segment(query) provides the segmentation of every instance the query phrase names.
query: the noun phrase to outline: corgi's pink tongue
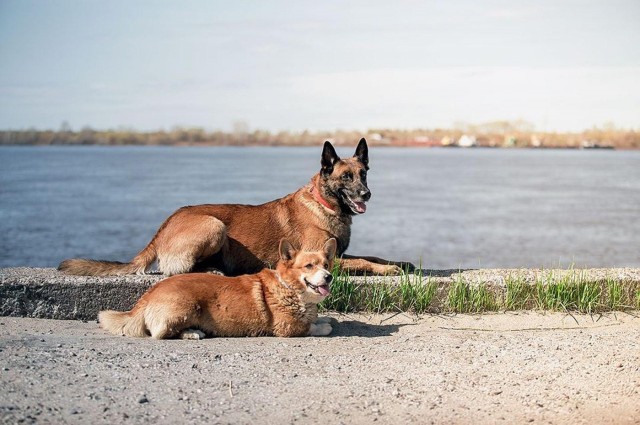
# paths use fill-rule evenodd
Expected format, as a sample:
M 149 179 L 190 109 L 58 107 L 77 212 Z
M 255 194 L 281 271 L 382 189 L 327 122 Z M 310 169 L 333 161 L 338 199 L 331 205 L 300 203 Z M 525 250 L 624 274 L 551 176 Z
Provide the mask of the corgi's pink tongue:
M 330 294 L 330 291 L 328 286 L 318 286 L 318 290 L 321 295 L 326 296 Z
M 363 213 L 365 212 L 367 208 L 365 203 L 363 202 L 354 202 L 354 204 L 356 208 L 358 213 Z

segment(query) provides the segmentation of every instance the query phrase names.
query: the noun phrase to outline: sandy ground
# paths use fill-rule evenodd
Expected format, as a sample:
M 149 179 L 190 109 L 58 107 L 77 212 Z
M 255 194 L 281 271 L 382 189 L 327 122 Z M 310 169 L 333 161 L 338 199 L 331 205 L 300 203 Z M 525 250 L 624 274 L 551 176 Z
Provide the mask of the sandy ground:
M 200 341 L 133 339 L 105 334 L 95 323 L 0 317 L 0 413 L 3 423 L 275 423 L 549 423 L 640 423 L 640 317 L 624 313 L 610 314 L 600 317 L 554 314 L 519 313 L 511 314 L 436 316 L 335 316 L 338 322 L 331 337 L 286 339 L 270 338 L 211 339 Z

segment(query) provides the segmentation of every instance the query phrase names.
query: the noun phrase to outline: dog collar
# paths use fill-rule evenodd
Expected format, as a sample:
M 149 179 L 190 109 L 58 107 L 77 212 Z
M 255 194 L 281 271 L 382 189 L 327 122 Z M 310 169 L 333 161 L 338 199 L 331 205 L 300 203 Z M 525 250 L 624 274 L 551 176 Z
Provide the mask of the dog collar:
M 275 272 L 275 274 L 279 283 L 287 289 L 290 290 L 292 290 L 292 288 L 283 280 L 278 272 Z
M 317 189 L 314 183 L 312 183 L 310 191 L 316 201 L 317 201 L 323 206 L 333 212 L 335 212 L 335 210 L 321 195 Z

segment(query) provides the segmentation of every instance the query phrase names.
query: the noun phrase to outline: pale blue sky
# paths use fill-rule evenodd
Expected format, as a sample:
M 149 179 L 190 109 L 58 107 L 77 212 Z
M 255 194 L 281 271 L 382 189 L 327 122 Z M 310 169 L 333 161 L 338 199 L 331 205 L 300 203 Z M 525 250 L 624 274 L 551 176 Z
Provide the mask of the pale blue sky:
M 640 129 L 640 1 L 312 1 L 50 1 L 0 0 L 0 128 L 59 128 L 62 121 L 68 121 L 75 130 L 87 125 L 97 128 L 131 127 L 143 130 L 188 126 L 230 130 L 234 121 L 246 121 L 251 129 L 286 130 L 447 127 L 456 121 L 479 122 L 504 119 L 531 120 L 539 130 L 577 130 L 608 122 Z

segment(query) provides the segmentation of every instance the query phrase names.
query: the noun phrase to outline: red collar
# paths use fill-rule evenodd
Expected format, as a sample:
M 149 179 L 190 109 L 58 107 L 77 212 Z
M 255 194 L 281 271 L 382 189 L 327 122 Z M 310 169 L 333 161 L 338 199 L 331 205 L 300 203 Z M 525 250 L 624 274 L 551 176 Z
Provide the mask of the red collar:
M 327 200 L 323 198 L 318 189 L 316 188 L 315 183 L 312 183 L 312 185 L 310 191 L 316 201 L 317 201 L 326 208 L 333 212 L 335 212 L 335 210 Z

